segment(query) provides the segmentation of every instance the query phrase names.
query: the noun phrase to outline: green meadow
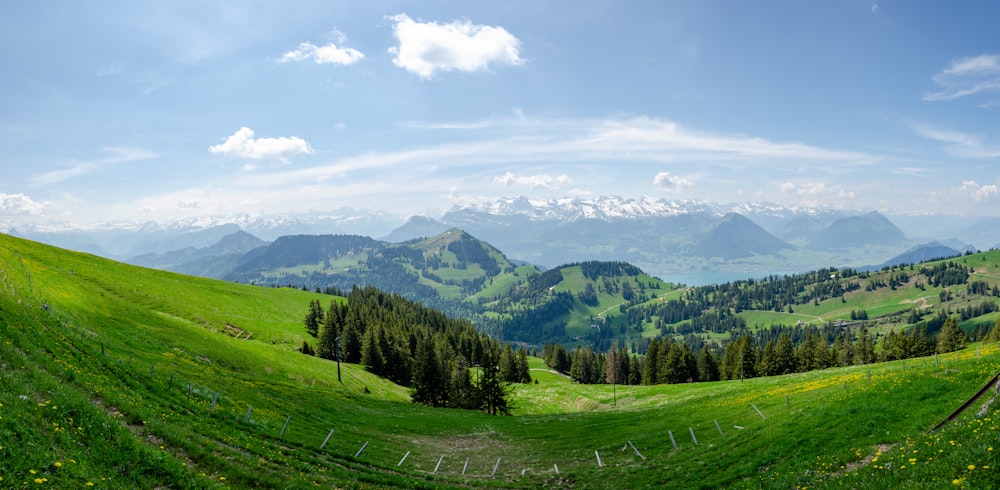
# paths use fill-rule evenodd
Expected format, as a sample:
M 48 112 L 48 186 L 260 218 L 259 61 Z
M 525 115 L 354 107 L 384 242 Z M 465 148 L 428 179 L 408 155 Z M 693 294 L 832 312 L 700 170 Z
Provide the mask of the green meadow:
M 428 408 L 410 403 L 408 390 L 372 375 L 356 365 L 338 365 L 295 351 L 308 338 L 301 323 L 310 300 L 344 300 L 298 290 L 239 285 L 144 269 L 0 235 L 0 488 L 392 488 L 533 488 L 537 487 L 612 488 L 661 487 L 704 488 L 991 488 L 1000 478 L 1000 401 L 992 389 L 958 418 L 934 432 L 930 431 L 1000 372 L 1000 354 L 996 344 L 972 344 L 965 350 L 941 356 L 740 381 L 654 386 L 579 385 L 531 360 L 533 383 L 514 387 L 514 417 L 496 417 L 470 411 Z

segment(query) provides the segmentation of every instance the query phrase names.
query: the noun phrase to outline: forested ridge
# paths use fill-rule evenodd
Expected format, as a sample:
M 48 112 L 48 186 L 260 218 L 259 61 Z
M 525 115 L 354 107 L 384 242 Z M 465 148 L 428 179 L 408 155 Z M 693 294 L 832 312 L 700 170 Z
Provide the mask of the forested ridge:
M 583 383 L 655 384 L 751 378 L 923 356 L 962 349 L 968 341 L 995 341 L 1000 339 L 1000 318 L 979 324 L 969 332 L 959 327 L 959 323 L 996 312 L 1000 286 L 972 278 L 973 268 L 958 259 L 931 264 L 888 267 L 876 272 L 861 272 L 848 269 L 825 269 L 805 274 L 741 281 L 686 289 L 681 298 L 637 305 L 622 312 L 631 328 L 641 332 L 641 325 L 654 321 L 658 335 L 634 339 L 627 345 L 612 344 L 605 349 L 598 343 L 578 346 L 568 352 L 564 346 L 550 342 L 542 351 L 547 364 Z M 741 312 L 763 310 L 789 313 L 804 305 L 818 306 L 823 302 L 846 302 L 846 294 L 871 294 L 906 287 L 918 289 L 939 288 L 937 308 L 915 307 L 871 318 L 865 309 L 850 310 L 850 320 L 828 321 L 821 325 L 794 325 L 748 326 Z M 894 328 L 873 332 L 869 329 L 889 319 L 901 325 L 899 332 Z

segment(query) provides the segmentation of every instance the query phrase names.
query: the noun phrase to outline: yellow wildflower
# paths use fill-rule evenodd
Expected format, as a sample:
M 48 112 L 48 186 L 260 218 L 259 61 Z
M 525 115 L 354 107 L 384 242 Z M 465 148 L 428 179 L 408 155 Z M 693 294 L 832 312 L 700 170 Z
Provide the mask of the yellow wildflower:
M 975 465 L 971 464 L 967 466 L 968 470 L 973 470 L 977 467 Z

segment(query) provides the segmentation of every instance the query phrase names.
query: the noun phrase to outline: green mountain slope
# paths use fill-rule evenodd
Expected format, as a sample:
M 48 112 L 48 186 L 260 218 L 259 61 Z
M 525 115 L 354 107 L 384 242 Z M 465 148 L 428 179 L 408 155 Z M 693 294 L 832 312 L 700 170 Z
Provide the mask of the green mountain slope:
M 300 320 L 309 300 L 326 297 L 296 290 L 244 286 L 142 269 L 0 235 L 0 487 L 192 488 L 304 488 L 309 487 L 502 488 L 745 487 L 990 487 L 997 479 L 997 405 L 977 415 L 978 407 L 931 435 L 925 433 L 1000 370 L 996 345 L 976 346 L 946 356 L 735 382 L 631 387 L 579 386 L 546 371 L 534 371 L 539 383 L 518 387 L 516 417 L 494 417 L 470 411 L 426 408 L 408 402 L 404 391 L 351 365 L 344 365 L 344 384 L 337 383 L 334 363 L 294 352 L 304 335 Z

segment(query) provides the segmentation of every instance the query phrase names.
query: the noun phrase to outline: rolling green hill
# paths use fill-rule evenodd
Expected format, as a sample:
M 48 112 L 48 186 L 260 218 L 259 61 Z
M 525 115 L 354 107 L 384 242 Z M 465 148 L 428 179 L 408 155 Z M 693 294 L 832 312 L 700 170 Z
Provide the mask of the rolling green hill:
M 955 421 L 932 433 L 927 432 L 1000 371 L 997 345 L 973 345 L 960 352 L 928 358 L 731 382 L 650 386 L 580 386 L 535 364 L 537 383 L 517 388 L 514 417 L 495 417 L 463 410 L 433 409 L 409 403 L 407 391 L 352 365 L 343 365 L 344 383 L 338 382 L 334 363 L 294 352 L 305 336 L 300 320 L 310 300 L 330 297 L 302 291 L 225 283 L 139 268 L 0 235 L 0 487 L 108 488 L 303 488 L 307 487 L 506 488 L 762 487 L 769 488 L 815 487 L 897 488 L 934 487 L 988 488 L 998 479 L 998 405 L 985 406 L 993 391 Z
M 229 269 L 216 277 L 248 284 L 287 285 L 309 289 L 348 291 L 356 284 L 373 286 L 442 310 L 452 316 L 471 319 L 482 329 L 506 340 L 537 345 L 549 341 L 570 343 L 584 341 L 607 347 L 615 339 L 624 341 L 642 336 L 642 329 L 630 331 L 620 319 L 609 321 L 629 308 L 668 293 L 672 287 L 632 266 L 621 262 L 586 262 L 562 266 L 543 273 L 536 266 L 515 264 L 496 248 L 458 229 L 450 229 L 438 235 L 395 244 L 364 237 L 342 235 L 281 237 L 270 245 L 253 250 L 235 260 L 230 256 L 222 256 L 212 270 Z M 174 270 L 187 271 L 195 264 L 187 264 Z M 581 273 L 581 263 L 589 272 Z M 212 263 L 197 262 L 206 267 Z

